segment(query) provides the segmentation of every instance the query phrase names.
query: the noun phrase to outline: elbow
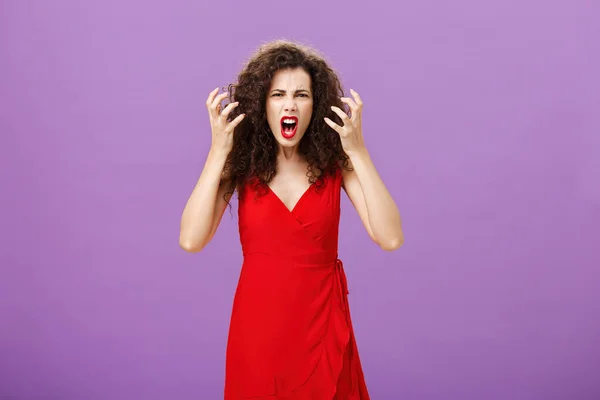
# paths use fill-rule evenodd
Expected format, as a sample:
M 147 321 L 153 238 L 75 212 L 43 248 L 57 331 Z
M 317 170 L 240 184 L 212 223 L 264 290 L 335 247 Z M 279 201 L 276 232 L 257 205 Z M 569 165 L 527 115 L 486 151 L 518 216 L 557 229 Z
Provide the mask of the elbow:
M 204 244 L 184 238 L 180 237 L 179 242 L 179 244 L 180 248 L 189 253 L 197 253 L 201 251 L 204 247 Z
M 405 237 L 401 236 L 399 237 L 393 238 L 380 242 L 380 247 L 385 251 L 391 251 L 389 252 L 399 249 L 404 243 L 404 238 Z

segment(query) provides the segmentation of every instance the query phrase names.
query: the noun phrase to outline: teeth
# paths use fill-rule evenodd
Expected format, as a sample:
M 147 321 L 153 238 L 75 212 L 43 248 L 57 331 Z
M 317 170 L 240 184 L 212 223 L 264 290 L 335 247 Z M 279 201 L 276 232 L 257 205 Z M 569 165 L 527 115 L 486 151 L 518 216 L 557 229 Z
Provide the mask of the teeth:
M 285 119 L 284 118 L 283 123 L 291 124 L 294 124 L 296 121 L 293 119 Z

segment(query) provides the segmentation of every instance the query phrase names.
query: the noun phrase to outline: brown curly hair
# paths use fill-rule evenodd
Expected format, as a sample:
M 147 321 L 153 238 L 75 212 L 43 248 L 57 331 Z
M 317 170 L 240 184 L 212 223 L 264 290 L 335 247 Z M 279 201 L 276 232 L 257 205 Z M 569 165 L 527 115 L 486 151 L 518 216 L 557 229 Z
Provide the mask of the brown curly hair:
M 265 186 L 272 180 L 276 172 L 278 145 L 268 125 L 266 114 L 266 99 L 272 78 L 278 70 L 292 68 L 302 68 L 310 75 L 313 97 L 313 108 L 312 117 L 306 132 L 300 141 L 298 149 L 308 162 L 307 176 L 310 183 L 319 187 L 323 181 L 322 177 L 326 174 L 333 174 L 337 168 L 349 169 L 348 157 L 343 150 L 339 135 L 325 123 L 324 117 L 328 117 L 339 125 L 343 124 L 338 116 L 329 108 L 334 105 L 345 111 L 345 105 L 339 98 L 344 96 L 338 76 L 325 60 L 316 50 L 301 44 L 284 40 L 276 40 L 259 47 L 257 52 L 251 57 L 237 77 L 237 83 L 228 85 L 229 102 L 240 102 L 227 117 L 230 122 L 242 113 L 247 115 L 235 129 L 233 135 L 233 147 L 226 161 L 221 182 L 229 185 L 224 197 L 228 199 L 237 188 L 239 196 L 244 185 L 253 181 Z

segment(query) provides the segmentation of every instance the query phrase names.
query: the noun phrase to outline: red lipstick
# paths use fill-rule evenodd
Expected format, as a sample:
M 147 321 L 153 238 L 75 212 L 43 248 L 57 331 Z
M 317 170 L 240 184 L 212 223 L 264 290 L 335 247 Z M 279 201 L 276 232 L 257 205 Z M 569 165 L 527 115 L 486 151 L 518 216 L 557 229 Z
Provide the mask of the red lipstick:
M 297 131 L 298 123 L 298 118 L 294 116 L 285 116 L 280 119 L 281 132 L 282 136 L 287 139 L 290 139 L 294 137 Z

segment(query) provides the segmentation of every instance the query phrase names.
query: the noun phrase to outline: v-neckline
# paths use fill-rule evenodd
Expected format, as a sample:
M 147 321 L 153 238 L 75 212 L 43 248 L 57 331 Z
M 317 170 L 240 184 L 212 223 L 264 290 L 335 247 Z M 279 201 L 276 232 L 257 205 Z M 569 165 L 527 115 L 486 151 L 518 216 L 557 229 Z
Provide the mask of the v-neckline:
M 278 203 L 282 205 L 284 209 L 288 211 L 292 215 L 298 206 L 311 190 L 313 186 L 316 183 L 312 182 L 308 187 L 302 194 L 296 202 L 291 209 L 290 209 L 272 189 L 268 184 L 266 185 L 268 190 L 273 196 Z

